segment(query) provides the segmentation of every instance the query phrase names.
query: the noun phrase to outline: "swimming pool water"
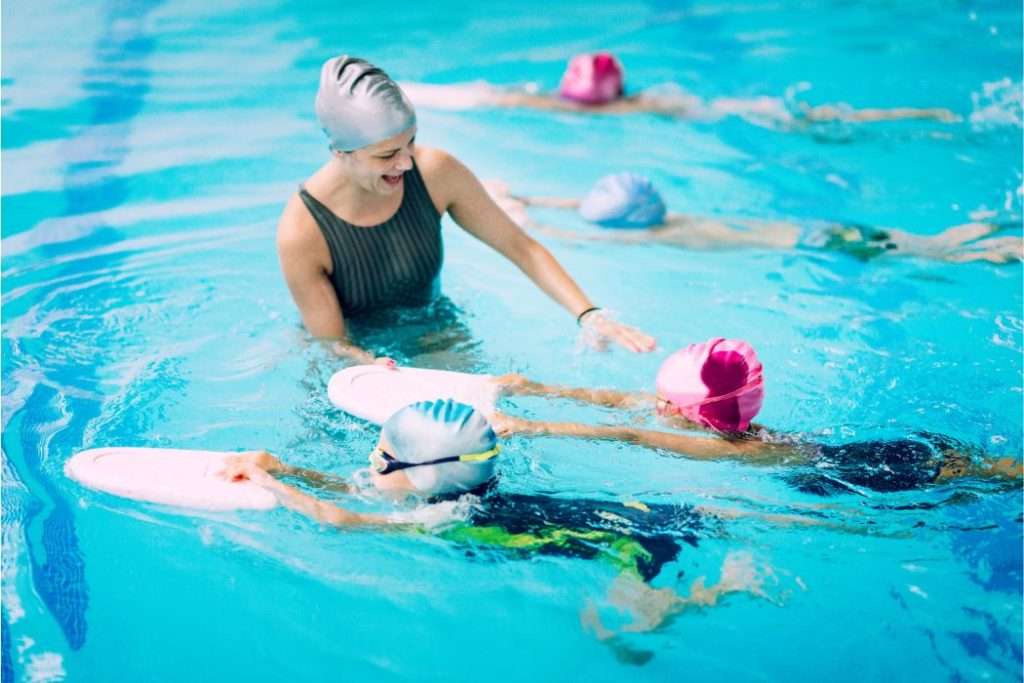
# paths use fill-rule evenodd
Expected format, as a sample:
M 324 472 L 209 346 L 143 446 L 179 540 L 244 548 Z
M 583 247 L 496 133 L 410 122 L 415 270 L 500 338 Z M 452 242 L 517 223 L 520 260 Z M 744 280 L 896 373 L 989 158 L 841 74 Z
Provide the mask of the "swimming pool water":
M 318 2 L 197 3 L 124 0 L 87 5 L 50 0 L 3 5 L 3 432 L 3 680 L 503 680 L 1021 680 L 1021 489 L 971 480 L 905 493 L 814 497 L 788 486 L 784 468 L 684 460 L 611 444 L 514 439 L 502 453 L 502 488 L 567 497 L 699 504 L 737 515 L 681 553 L 654 583 L 686 593 L 697 576 L 715 579 L 726 556 L 744 553 L 761 569 L 767 597 L 736 595 L 708 611 L 686 613 L 658 633 L 627 638 L 628 646 L 654 654 L 643 666 L 624 662 L 580 626 L 580 610 L 593 603 L 610 624 L 621 618 L 608 600 L 615 570 L 598 561 L 467 552 L 437 537 L 324 530 L 288 512 L 209 514 L 137 504 L 88 491 L 63 477 L 62 464 L 77 450 L 108 444 L 214 449 L 267 448 L 294 462 L 348 476 L 362 466 L 376 432 L 330 408 L 323 391 L 338 362 L 305 338 L 277 265 L 272 236 L 285 198 L 326 157 L 311 107 L 320 62 L 341 50 L 367 56 L 404 81 L 556 85 L 567 56 L 582 50 L 613 49 L 636 89 L 672 82 L 701 97 L 782 96 L 789 90 L 812 104 L 949 107 L 965 119 L 960 124 L 897 123 L 785 131 L 745 121 L 684 122 L 646 116 L 581 118 L 524 111 L 419 112 L 419 142 L 448 149 L 484 178 L 501 178 L 520 193 L 580 196 L 602 174 L 628 169 L 650 176 L 675 212 L 768 219 L 841 220 L 929 234 L 979 215 L 1021 223 L 1021 8 L 1014 3 L 836 2 L 407 3 L 381 10 Z M 415 365 L 522 373 L 552 383 L 648 388 L 660 360 L 677 346 L 715 336 L 747 338 L 765 363 L 768 394 L 760 420 L 774 427 L 834 441 L 940 431 L 1006 456 L 1022 453 L 1021 267 L 942 264 L 909 259 L 865 264 L 833 253 L 749 251 L 694 253 L 657 245 L 619 246 L 544 241 L 594 299 L 660 340 L 657 353 L 591 352 L 580 344 L 572 321 L 503 261 L 446 220 L 443 288 L 468 336 L 452 348 L 418 353 L 403 336 L 367 331 L 365 339 Z M 525 399 L 507 402 L 510 412 L 535 417 L 613 421 L 609 412 Z M 834 528 L 772 522 L 773 513 L 829 522 Z M 585 230 L 573 216 L 537 215 Z

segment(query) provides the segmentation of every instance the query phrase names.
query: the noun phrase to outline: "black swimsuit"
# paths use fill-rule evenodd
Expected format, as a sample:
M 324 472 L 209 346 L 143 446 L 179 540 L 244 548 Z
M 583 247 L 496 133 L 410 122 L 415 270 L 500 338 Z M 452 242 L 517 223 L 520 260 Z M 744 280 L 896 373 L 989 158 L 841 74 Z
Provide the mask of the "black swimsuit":
M 790 474 L 786 478 L 799 489 L 808 493 L 824 495 L 851 491 L 851 485 L 881 492 L 890 492 L 917 489 L 937 481 L 943 464 L 950 459 L 949 451 L 968 454 L 972 451 L 968 445 L 950 437 L 927 432 L 917 432 L 909 438 L 855 442 L 839 445 L 814 444 L 809 446 L 812 450 L 812 466 Z
M 359 227 L 345 221 L 301 187 L 299 194 L 324 236 L 330 251 L 333 267 L 331 280 L 345 317 L 357 316 L 376 309 L 393 306 L 419 306 L 430 302 L 439 292 L 438 277 L 443 260 L 440 216 L 428 193 L 416 163 L 404 176 L 404 194 L 398 211 L 384 223 L 370 227 Z
M 592 559 L 603 558 L 621 570 L 645 581 L 651 581 L 665 564 L 674 560 L 685 544 L 695 546 L 709 518 L 687 505 L 649 504 L 558 498 L 549 496 L 505 493 L 490 490 L 483 493 L 480 505 L 473 507 L 468 522 L 450 527 L 439 533 L 443 538 L 483 549 L 488 547 L 526 556 L 535 554 Z

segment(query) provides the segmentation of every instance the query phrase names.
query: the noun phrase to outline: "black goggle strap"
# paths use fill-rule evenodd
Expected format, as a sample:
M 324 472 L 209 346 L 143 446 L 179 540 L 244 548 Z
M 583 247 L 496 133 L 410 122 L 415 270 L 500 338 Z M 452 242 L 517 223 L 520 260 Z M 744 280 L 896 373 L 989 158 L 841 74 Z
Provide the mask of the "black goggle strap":
M 377 470 L 379 474 L 385 474 L 403 469 L 429 465 L 435 465 L 450 462 L 483 462 L 497 456 L 500 451 L 500 446 L 496 446 L 486 451 L 455 456 L 449 456 L 433 460 L 415 463 L 401 462 L 388 453 L 378 448 L 373 451 L 379 454 L 385 463 L 385 468 Z

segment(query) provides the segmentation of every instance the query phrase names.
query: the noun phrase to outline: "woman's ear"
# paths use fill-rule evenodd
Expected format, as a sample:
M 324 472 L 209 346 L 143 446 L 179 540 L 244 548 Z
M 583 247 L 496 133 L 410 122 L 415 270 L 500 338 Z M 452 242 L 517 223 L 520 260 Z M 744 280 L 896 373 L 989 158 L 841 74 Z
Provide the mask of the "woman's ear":
M 338 160 L 344 163 L 348 162 L 352 159 L 355 152 L 351 151 L 346 151 L 338 150 L 332 147 L 331 150 L 332 156 Z

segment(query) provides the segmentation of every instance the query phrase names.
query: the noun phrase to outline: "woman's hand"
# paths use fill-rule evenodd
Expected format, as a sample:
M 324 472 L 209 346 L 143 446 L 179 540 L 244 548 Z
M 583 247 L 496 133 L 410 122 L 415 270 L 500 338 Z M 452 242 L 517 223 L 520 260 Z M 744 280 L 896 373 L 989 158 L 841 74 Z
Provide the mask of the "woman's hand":
M 331 344 L 332 351 L 337 355 L 351 360 L 358 364 L 365 365 L 376 364 L 391 368 L 397 368 L 397 362 L 389 357 L 383 356 L 376 356 L 371 352 L 361 348 L 347 341 L 336 341 Z
M 633 352 L 642 353 L 653 351 L 656 345 L 655 339 L 633 327 L 620 323 L 598 309 L 584 315 L 580 321 L 585 341 L 594 348 L 605 351 L 610 340 Z

